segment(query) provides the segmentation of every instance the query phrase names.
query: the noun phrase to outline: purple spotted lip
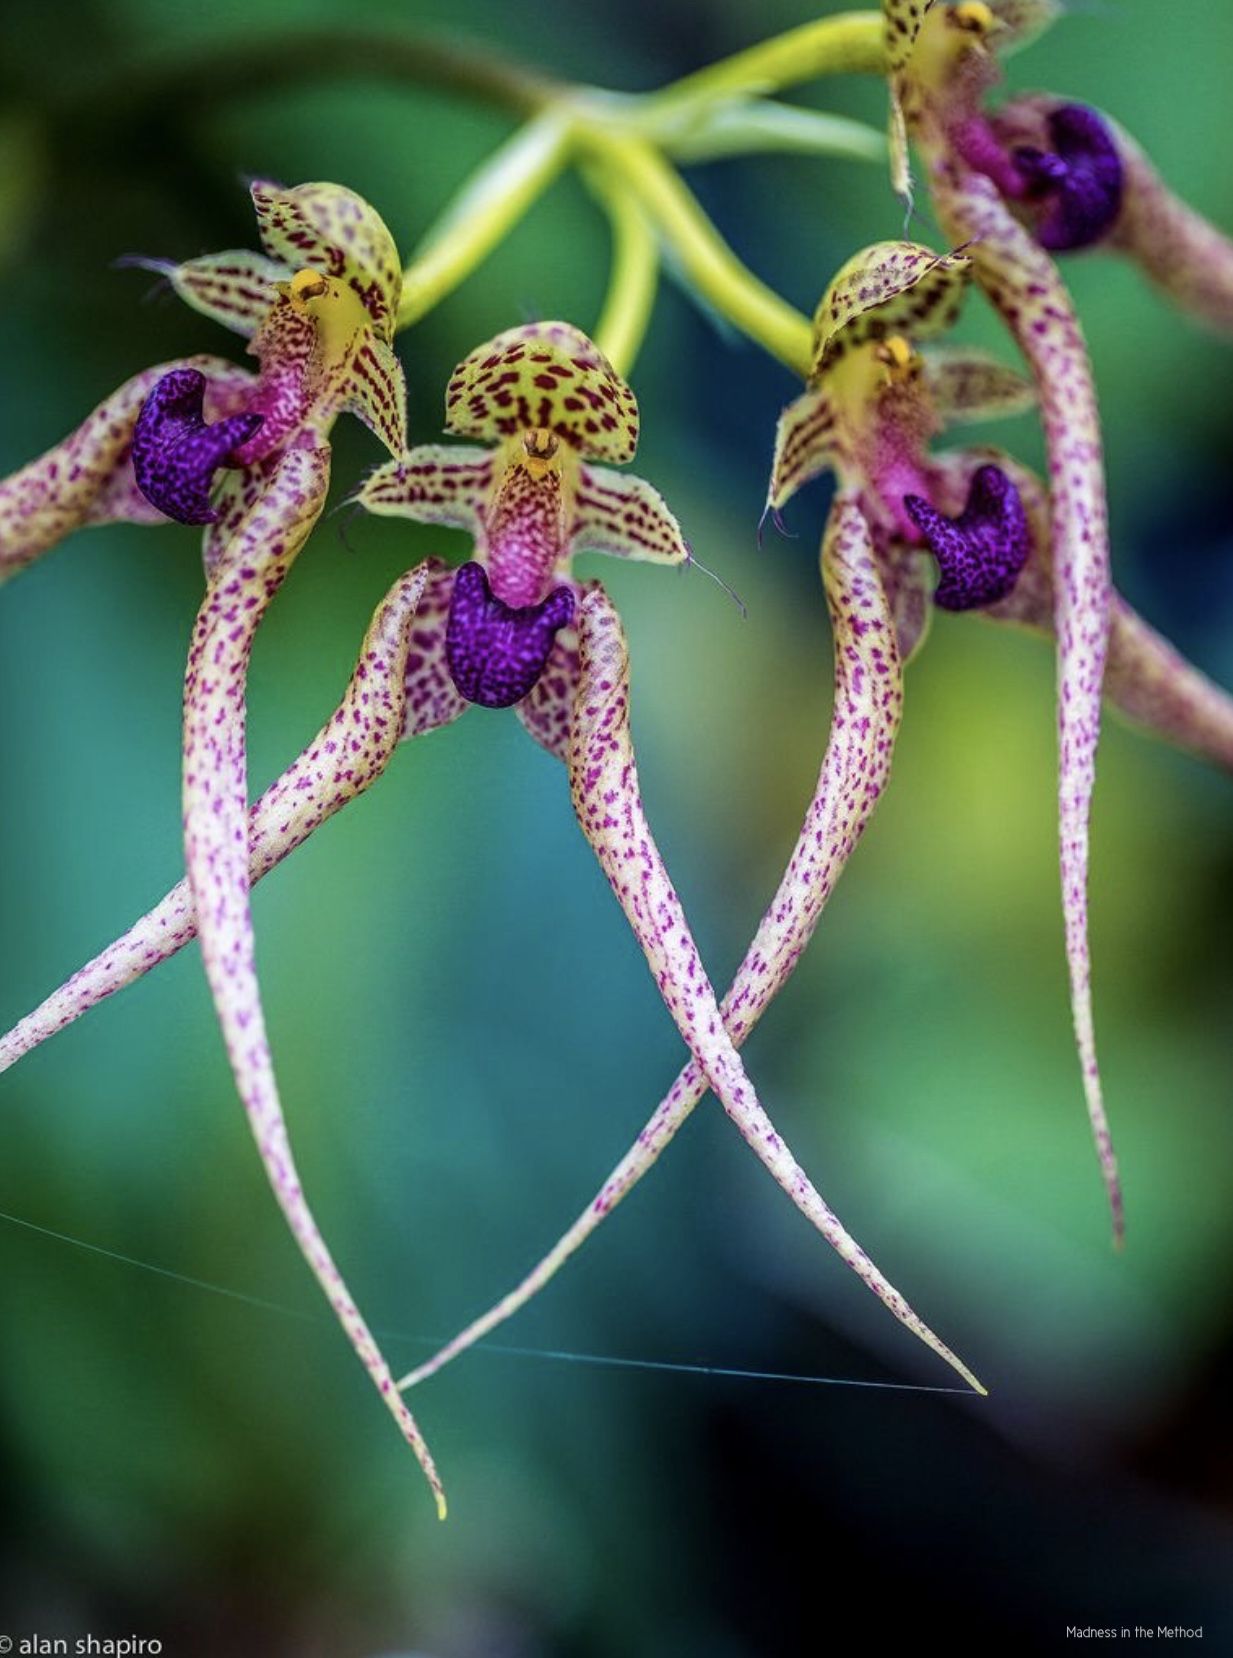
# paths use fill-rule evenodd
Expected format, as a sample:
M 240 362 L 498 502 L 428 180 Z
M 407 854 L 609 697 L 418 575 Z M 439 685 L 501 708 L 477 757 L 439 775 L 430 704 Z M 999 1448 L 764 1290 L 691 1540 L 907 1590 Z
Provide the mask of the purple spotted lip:
M 1089 107 L 1067 103 L 1050 112 L 1047 123 L 1051 150 L 1044 151 L 1031 146 L 1016 147 L 1011 156 L 1026 189 L 1026 200 L 1039 206 L 1035 232 L 1042 246 L 1051 251 L 1066 251 L 1091 246 L 1111 229 L 1121 209 L 1124 171 L 1120 154 L 1107 123 Z
M 217 522 L 218 513 L 210 507 L 209 494 L 215 472 L 221 467 L 236 464 L 232 454 L 255 434 L 264 421 L 261 414 L 241 413 L 207 425 L 202 410 L 207 381 L 196 369 L 183 368 L 171 371 L 157 382 L 140 410 L 133 433 L 132 458 L 137 486 L 154 507 L 179 523 L 201 525 Z
M 460 694 L 470 702 L 493 709 L 512 706 L 528 694 L 542 674 L 558 630 L 572 619 L 576 603 L 569 587 L 558 586 L 540 604 L 511 608 L 492 593 L 487 573 L 479 562 L 471 561 L 460 567 L 455 578 L 447 625 L 446 654 L 450 673 Z
M 942 572 L 933 600 L 943 610 L 966 611 L 995 603 L 1011 593 L 1030 552 L 1030 531 L 1019 492 L 1007 475 L 997 466 L 985 465 L 973 474 L 965 509 L 955 520 L 947 517 L 918 495 L 905 495 L 903 505 L 921 531 Z

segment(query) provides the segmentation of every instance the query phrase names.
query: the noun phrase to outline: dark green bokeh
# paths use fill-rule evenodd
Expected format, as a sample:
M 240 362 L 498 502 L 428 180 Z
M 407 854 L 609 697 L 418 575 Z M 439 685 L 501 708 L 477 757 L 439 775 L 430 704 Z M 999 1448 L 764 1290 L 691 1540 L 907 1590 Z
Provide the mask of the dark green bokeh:
M 1129 1250 L 1112 1256 L 1070 1038 L 1055 859 L 1052 661 L 1036 643 L 944 616 L 913 674 L 893 786 L 803 968 L 748 1050 L 765 1102 L 860 1241 L 993 1388 L 989 1401 L 654 1375 L 476 1352 L 414 1396 L 452 1495 L 445 1528 L 317 1296 L 273 1205 L 232 1090 L 194 949 L 91 1016 L 4 1078 L 0 1211 L 306 1314 L 301 1319 L 205 1293 L 1 1222 L 0 1486 L 8 1500 L 0 1631 L 159 1635 L 170 1654 L 744 1656 L 811 1651 L 836 1617 L 863 1617 L 870 1642 L 928 1630 L 965 1649 L 1052 1650 L 1069 1624 L 1202 1624 L 1219 1649 L 1232 1638 L 1228 1378 L 1233 1373 L 1228 782 L 1116 725 L 1105 738 L 1093 836 L 1093 940 L 1100 1045 L 1128 1194 Z M 406 1366 L 509 1285 L 581 1207 L 673 1077 L 682 1053 L 635 946 L 570 816 L 565 778 L 508 717 L 479 715 L 400 754 L 385 780 L 259 889 L 255 903 L 267 1013 L 305 1183 L 359 1299 Z M 146 362 L 229 345 L 217 329 L 110 261 L 131 250 L 181 257 L 253 240 L 241 174 L 338 179 L 372 199 L 407 250 L 510 119 L 424 90 L 346 82 L 248 95 L 192 122 L 79 119 L 82 92 L 137 48 L 179 57 L 262 30 L 354 21 L 458 29 L 569 76 L 645 88 L 752 39 L 752 14 L 735 0 L 665 0 L 639 22 L 616 0 L 547 15 L 479 0 L 406 6 L 248 0 L 203 8 L 82 2 L 7 12 L 0 35 L 0 465 L 6 471 L 60 437 L 109 389 Z M 795 540 L 754 547 L 774 418 L 792 385 L 752 348 L 727 341 L 668 283 L 635 378 L 645 417 L 639 469 L 668 495 L 700 557 L 743 595 L 748 622 L 704 578 L 605 565 L 632 637 L 644 793 L 714 976 L 726 983 L 790 847 L 824 742 L 831 670 L 815 560 L 825 492 L 794 504 Z M 8 1025 L 178 877 L 179 702 L 184 646 L 201 585 L 192 533 L 118 528 L 81 534 L 4 592 L 3 1024 Z M 949 1382 L 786 1205 L 709 1101 L 625 1209 L 502 1338 L 531 1346 L 841 1377 Z M 1210 672 L 1233 680 L 1230 349 L 1179 318 L 1127 268 L 1097 256 L 1067 265 L 1093 350 L 1105 413 L 1118 584 Z M 1009 68 L 1013 86 L 1045 85 L 1112 110 L 1200 209 L 1233 227 L 1228 0 L 1084 6 Z M 273 776 L 333 707 L 372 607 L 400 569 L 461 539 L 338 517 L 325 522 L 260 634 L 251 680 L 252 777 Z M 581 188 L 564 182 L 466 288 L 402 340 L 415 441 L 434 438 L 447 371 L 479 339 L 533 314 L 593 322 L 603 293 L 608 234 Z M 775 158 L 696 170 L 691 179 L 741 254 L 803 309 L 856 246 L 899 231 L 900 210 L 878 169 Z M 367 433 L 337 429 L 339 496 L 378 454 Z M 880 123 L 885 93 L 870 82 L 807 94 Z M 1007 353 L 993 320 L 972 302 L 964 332 Z M 1030 460 L 1040 441 L 1027 417 L 996 434 Z M 775 0 L 757 9 L 767 33 L 808 14 Z

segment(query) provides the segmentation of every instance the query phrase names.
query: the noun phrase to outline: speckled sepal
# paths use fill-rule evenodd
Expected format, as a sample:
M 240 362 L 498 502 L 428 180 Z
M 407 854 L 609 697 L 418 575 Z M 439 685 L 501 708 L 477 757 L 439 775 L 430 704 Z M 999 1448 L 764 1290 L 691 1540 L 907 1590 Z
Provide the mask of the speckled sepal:
M 378 212 L 359 195 L 334 183 L 316 182 L 288 188 L 260 179 L 252 182 L 251 193 L 262 243 L 270 257 L 294 269 L 309 266 L 346 285 L 361 301 L 379 338 L 389 344 L 393 336 L 402 283 L 402 266 L 393 238 Z
M 356 493 L 355 500 L 368 511 L 381 516 L 393 516 L 470 531 L 474 535 L 480 532 L 493 488 L 496 464 L 493 454 L 468 446 L 422 445 L 372 470 Z
M 657 564 L 677 565 L 688 561 L 690 554 L 678 522 L 657 490 L 639 477 L 586 463 L 581 465 L 572 507 L 572 525 L 568 547 L 569 554 L 594 551 Z
M 311 743 L 250 808 L 248 819 L 250 885 L 265 876 L 334 814 L 368 788 L 382 774 L 402 736 L 417 678 L 412 665 L 422 597 L 428 582 L 439 570 L 431 561 L 399 577 L 378 608 L 368 627 L 352 677 L 338 708 Z M 163 900 L 0 1039 L 0 1072 L 101 1002 L 174 955 L 197 935 L 196 909 L 187 881 L 181 881 Z
M 575 801 L 580 820 L 649 959 L 665 1000 L 695 1054 L 635 1142 L 572 1227 L 517 1287 L 401 1382 L 405 1388 L 425 1379 L 525 1305 L 552 1277 L 650 1168 L 719 1075 L 718 1095 L 743 1136 L 794 1202 L 895 1315 L 979 1390 L 979 1384 L 916 1316 L 839 1224 L 767 1119 L 734 1053 L 798 963 L 830 893 L 885 786 L 901 709 L 902 690 L 893 627 L 867 527 L 854 501 L 843 499 L 833 513 L 823 553 L 823 575 L 835 633 L 835 698 L 830 735 L 816 791 L 787 871 L 722 1006 L 722 1027 L 683 916 L 642 813 L 628 725 L 627 655 L 618 617 L 598 585 L 589 589 L 582 602 L 584 645 L 571 751 Z
M 989 354 L 970 347 L 933 347 L 923 357 L 925 381 L 938 416 L 947 425 L 1015 416 L 1035 408 L 1037 398 L 1034 383 L 1018 371 Z
M 835 410 L 824 391 L 813 389 L 802 394 L 783 410 L 777 424 L 771 475 L 768 486 L 766 511 L 777 514 L 804 485 L 834 465 L 841 450 Z
M 628 651 L 618 615 L 602 589 L 589 592 L 580 609 L 581 680 L 571 735 L 569 763 L 575 814 L 645 954 L 663 1000 L 711 1089 L 759 1159 L 843 1258 L 890 1311 L 979 1390 L 981 1384 L 920 1320 L 838 1221 L 771 1124 L 744 1069 L 694 945 L 685 915 L 657 850 L 643 810 L 629 728 Z M 872 568 L 872 549 L 860 512 L 842 515 L 836 534 L 858 538 L 860 558 Z M 888 627 L 878 635 L 878 649 L 894 648 Z
M 547 430 L 586 458 L 620 464 L 633 458 L 638 440 L 638 413 L 635 395 L 594 344 L 571 324 L 545 321 L 508 330 L 471 353 L 455 370 L 446 390 L 446 428 L 455 434 L 492 441 L 535 430 Z
M 820 302 L 814 317 L 814 374 L 821 374 L 841 352 L 871 340 L 879 340 L 898 332 L 919 343 L 951 327 L 962 304 L 971 261 L 962 253 L 937 254 L 915 243 L 889 241 L 871 245 L 854 256 L 838 273 Z

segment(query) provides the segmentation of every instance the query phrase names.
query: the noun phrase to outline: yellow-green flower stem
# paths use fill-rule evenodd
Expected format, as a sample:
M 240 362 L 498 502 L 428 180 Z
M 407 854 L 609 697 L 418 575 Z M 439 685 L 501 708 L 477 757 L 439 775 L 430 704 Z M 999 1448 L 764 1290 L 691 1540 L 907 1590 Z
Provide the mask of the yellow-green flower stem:
M 649 96 L 645 102 L 653 119 L 663 117 L 666 112 L 752 94 L 765 94 L 828 75 L 850 73 L 884 75 L 886 71 L 885 24 L 880 10 L 838 14 L 810 22 L 767 40 L 694 73 Z
M 607 214 L 612 234 L 612 261 L 604 307 L 591 337 L 621 376 L 628 379 L 649 325 L 657 290 L 660 270 L 660 252 L 658 238 L 636 194 L 619 176 L 604 168 L 589 168 L 586 173 L 587 184 Z
M 653 304 L 658 262 L 646 219 L 700 293 L 719 314 L 803 378 L 811 365 L 809 321 L 742 265 L 662 152 L 679 141 L 693 160 L 707 155 L 706 124 L 718 117 L 716 154 L 769 147 L 873 157 L 877 148 L 848 122 L 833 127 L 750 102 L 757 95 L 832 73 L 883 73 L 885 62 L 881 14 L 872 11 L 846 13 L 801 26 L 703 69 L 653 94 L 634 96 L 566 86 L 483 54 L 414 37 L 305 33 L 292 42 L 250 43 L 223 75 L 215 58 L 172 72 L 149 63 L 130 70 L 128 104 L 144 107 L 170 92 L 190 106 L 196 94 L 203 102 L 256 85 L 319 73 L 388 75 L 443 85 L 528 114 L 529 122 L 483 165 L 455 199 L 405 270 L 397 327 L 405 328 L 430 312 L 493 251 L 570 161 L 589 169 L 614 226 L 613 271 L 598 331 L 608 355 L 628 365 L 638 350 Z
M 769 99 L 735 98 L 701 109 L 691 109 L 656 117 L 649 129 L 645 115 L 638 127 L 676 162 L 691 163 L 759 153 L 787 153 L 851 159 L 887 166 L 888 144 L 886 133 L 858 120 Z
M 531 119 L 466 186 L 407 267 L 397 323 L 401 329 L 425 316 L 493 251 L 569 161 L 595 164 L 610 181 L 603 188 L 633 194 L 686 275 L 719 313 L 799 374 L 808 370 L 808 322 L 743 266 L 662 154 L 679 143 L 688 159 L 777 148 L 875 158 L 876 140 L 839 121 L 830 132 L 807 112 L 779 111 L 750 103 L 760 95 L 829 74 L 885 72 L 881 13 L 872 10 L 825 17 L 753 46 L 649 95 L 626 95 L 570 86 L 481 50 L 400 31 L 301 30 L 198 53 L 188 64 L 151 56 L 123 65 L 119 72 L 70 81 L 48 105 L 52 123 L 86 147 L 93 127 L 106 123 L 112 134 L 124 121 L 197 123 L 222 101 L 306 79 L 363 76 L 423 84 L 482 99 Z M 610 350 L 632 359 L 652 304 L 649 249 L 627 201 L 614 219 L 614 271 L 601 322 Z
M 686 277 L 721 315 L 803 379 L 811 367 L 811 330 L 809 320 L 758 278 L 735 255 L 674 168 L 650 144 L 631 133 L 596 127 L 577 135 L 599 163 L 604 164 L 633 191 L 678 260 Z
M 567 109 L 547 108 L 533 119 L 481 166 L 451 203 L 404 272 L 397 324 L 400 329 L 415 323 L 449 294 L 497 247 L 561 171 L 570 155 L 574 119 Z
M 614 224 L 614 268 L 601 322 L 601 346 L 612 359 L 634 356 L 648 320 L 654 282 L 644 235 L 633 217 L 636 203 L 675 254 L 686 277 L 721 315 L 801 377 L 807 376 L 812 356 L 809 320 L 754 275 L 735 255 L 674 168 L 651 143 L 639 136 L 629 117 L 593 114 L 585 95 L 574 102 L 564 97 L 530 122 L 472 177 L 406 270 L 398 318 L 399 329 L 419 320 L 467 277 L 503 239 L 571 157 L 593 163 L 593 188 L 602 188 Z

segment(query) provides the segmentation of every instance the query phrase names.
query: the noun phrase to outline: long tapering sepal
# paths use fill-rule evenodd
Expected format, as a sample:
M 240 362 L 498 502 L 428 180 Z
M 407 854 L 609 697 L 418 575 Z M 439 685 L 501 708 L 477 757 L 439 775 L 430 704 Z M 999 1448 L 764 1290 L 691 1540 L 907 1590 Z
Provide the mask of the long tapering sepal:
M 292 449 L 285 454 L 270 485 L 228 549 L 209 588 L 194 631 L 185 683 L 184 754 L 184 827 L 187 877 L 197 913 L 202 957 L 235 1080 L 275 1196 L 300 1247 L 356 1351 L 418 1459 L 444 1514 L 444 1498 L 436 1469 L 417 1426 L 396 1392 L 389 1369 L 316 1225 L 297 1174 L 276 1083 L 257 980 L 249 890 L 245 694 L 247 667 L 256 627 L 323 509 L 329 474 L 328 450 Z
M 1136 143 L 1115 128 L 1124 166 L 1124 188 L 1122 210 L 1109 242 L 1129 255 L 1182 309 L 1223 332 L 1233 332 L 1233 240 L 1170 190 Z
M 1050 256 L 1013 216 L 990 179 L 950 162 L 934 168 L 932 177 L 936 206 L 946 232 L 967 243 L 979 282 L 1003 315 L 1034 373 L 1045 433 L 1051 478 L 1050 515 L 1058 654 L 1059 842 L 1066 944 L 1076 1039 L 1090 1121 L 1110 1206 L 1115 1242 L 1124 1232 L 1122 1197 L 1096 1057 L 1087 922 L 1089 827 L 1111 611 L 1108 526 L 1099 413 L 1084 339 L 1071 299 Z
M 334 814 L 376 782 L 410 726 L 414 734 L 432 727 L 440 698 L 426 684 L 424 629 L 433 627 L 433 617 L 422 613 L 423 596 L 440 586 L 444 568 L 430 561 L 399 578 L 380 605 L 367 631 L 353 676 L 338 708 L 312 742 L 254 804 L 249 813 L 250 885 L 266 875 Z M 94 1007 L 173 956 L 197 935 L 196 911 L 189 885 L 184 879 L 164 899 L 0 1039 L 0 1072 Z M 440 638 L 435 654 L 443 662 L 444 610 L 435 622 Z M 415 633 L 415 670 L 409 671 Z
M 844 688 L 818 792 L 791 867 L 726 1003 L 724 1021 L 643 813 L 629 729 L 628 656 L 619 617 L 600 587 L 589 589 L 581 606 L 581 675 L 569 755 L 575 813 L 647 957 L 661 994 L 695 1057 L 588 1210 L 523 1285 L 402 1382 L 403 1387 L 422 1380 L 523 1304 L 560 1266 L 655 1160 L 709 1086 L 775 1180 L 889 1310 L 979 1391 L 985 1391 L 960 1360 L 926 1327 L 840 1224 L 769 1122 L 736 1052 L 739 1043 L 792 970 L 827 897 L 881 790 L 899 714 L 900 685 L 893 633 L 861 514 L 849 504 L 839 516 L 832 539 L 828 593 L 837 622 L 837 683 Z

